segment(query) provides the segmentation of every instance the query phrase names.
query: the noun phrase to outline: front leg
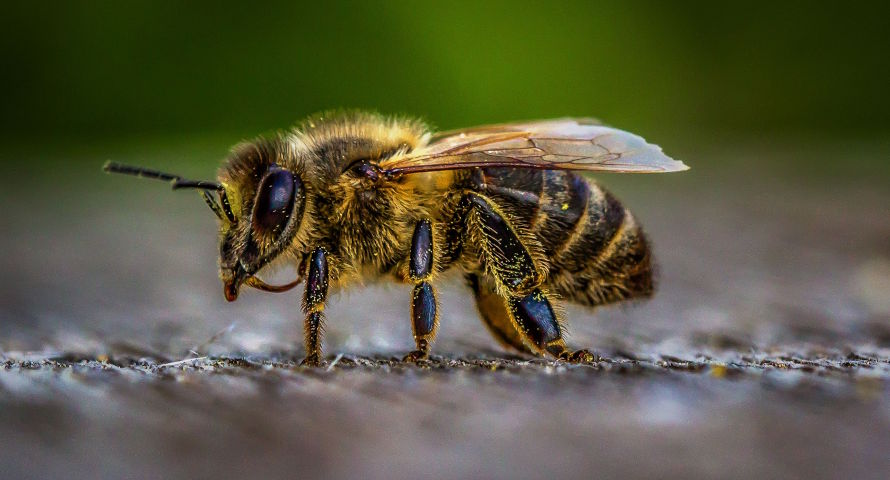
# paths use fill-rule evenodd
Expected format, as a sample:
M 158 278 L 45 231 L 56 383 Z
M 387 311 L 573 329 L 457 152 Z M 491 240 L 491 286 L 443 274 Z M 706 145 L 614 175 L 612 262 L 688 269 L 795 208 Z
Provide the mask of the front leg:
M 430 282 L 434 269 L 433 237 L 431 221 L 422 219 L 415 227 L 412 241 L 409 265 L 409 276 L 415 284 L 412 294 L 411 314 L 412 318 L 412 326 L 416 349 L 408 354 L 403 360 L 414 362 L 428 358 L 430 347 L 435 338 L 438 327 L 438 309 L 435 290 Z
M 304 342 L 307 357 L 302 361 L 302 365 L 319 366 L 321 357 L 321 334 L 323 318 L 324 303 L 327 296 L 329 283 L 328 252 L 322 247 L 317 247 L 310 256 L 306 277 L 307 281 L 303 302 L 303 310 L 306 315 L 304 326 Z

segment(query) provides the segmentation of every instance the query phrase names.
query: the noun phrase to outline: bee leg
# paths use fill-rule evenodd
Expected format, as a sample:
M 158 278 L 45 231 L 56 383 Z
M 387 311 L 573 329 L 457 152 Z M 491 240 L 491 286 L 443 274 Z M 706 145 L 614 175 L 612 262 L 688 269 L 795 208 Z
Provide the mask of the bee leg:
M 431 344 L 434 340 L 438 329 L 438 308 L 435 290 L 430 282 L 434 269 L 433 238 L 431 221 L 424 219 L 417 223 L 413 234 L 409 264 L 409 276 L 415 284 L 412 294 L 412 302 L 411 309 L 413 334 L 416 345 L 416 349 L 404 357 L 403 361 L 414 362 L 428 358 Z
M 492 200 L 475 192 L 465 194 L 471 206 L 469 226 L 480 241 L 486 266 L 497 282 L 498 290 L 505 299 L 505 310 L 526 349 L 539 354 L 549 354 L 559 359 L 575 361 L 572 353 L 565 344 L 556 314 L 546 293 L 540 288 L 544 275 L 515 228 Z M 581 361 L 590 357 L 581 353 Z
M 576 363 L 587 363 L 596 361 L 596 356 L 588 350 L 571 351 L 566 345 L 562 335 L 560 326 L 553 308 L 546 294 L 537 288 L 525 296 L 511 296 L 507 301 L 508 307 L 519 330 L 530 344 L 539 351 L 545 352 L 561 360 Z
M 319 366 L 321 358 L 321 338 L 324 303 L 328 294 L 329 277 L 327 251 L 322 247 L 318 247 L 313 252 L 309 260 L 308 271 L 306 277 L 306 287 L 303 302 L 303 310 L 306 315 L 304 326 L 304 343 L 307 357 L 302 361 L 301 365 Z
M 508 308 L 504 298 L 498 294 L 491 280 L 480 274 L 472 273 L 464 276 L 475 297 L 477 308 L 484 323 L 490 332 L 501 345 L 528 354 L 535 354 L 524 342 L 521 334 L 516 327 L 512 313 Z
M 496 204 L 490 199 L 478 193 L 470 192 L 465 195 L 463 200 L 469 202 L 469 213 L 467 222 L 470 238 L 481 247 L 484 263 L 501 288 L 501 293 L 505 290 L 513 294 L 528 292 L 542 283 L 544 274 L 538 267 L 527 245 L 523 243 L 519 233 Z

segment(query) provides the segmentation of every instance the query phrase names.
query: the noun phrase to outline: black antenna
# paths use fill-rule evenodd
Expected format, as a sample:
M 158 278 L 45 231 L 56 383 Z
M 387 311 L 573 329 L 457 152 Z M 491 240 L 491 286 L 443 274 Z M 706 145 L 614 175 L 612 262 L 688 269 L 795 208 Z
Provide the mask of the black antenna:
M 181 176 L 142 167 L 122 164 L 108 160 L 102 168 L 107 173 L 114 173 L 159 180 L 169 182 L 173 190 L 182 189 L 196 189 L 200 190 L 205 201 L 218 217 L 222 218 L 222 213 L 232 223 L 236 223 L 237 220 L 231 209 L 225 189 L 222 184 L 213 181 L 195 180 L 185 179 Z M 220 201 L 218 205 L 207 193 L 207 190 L 214 190 L 218 193 Z
M 215 190 L 222 191 L 223 187 L 220 183 L 211 181 L 195 180 L 185 179 L 181 176 L 142 167 L 127 165 L 109 161 L 103 166 L 103 170 L 107 173 L 114 173 L 130 175 L 138 177 L 154 179 L 170 182 L 173 189 L 185 189 L 189 188 L 207 190 Z

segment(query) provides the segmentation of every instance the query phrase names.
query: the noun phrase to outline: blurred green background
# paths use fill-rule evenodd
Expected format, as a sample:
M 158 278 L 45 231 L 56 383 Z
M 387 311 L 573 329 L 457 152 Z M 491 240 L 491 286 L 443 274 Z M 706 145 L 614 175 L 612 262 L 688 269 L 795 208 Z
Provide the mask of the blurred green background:
M 136 143 L 158 138 L 219 140 L 222 154 L 231 142 L 290 125 L 308 113 L 336 107 L 358 107 L 420 115 L 443 129 L 488 122 L 566 115 L 596 116 L 613 125 L 639 132 L 665 145 L 739 134 L 761 138 L 884 139 L 890 128 L 890 32 L 886 4 L 850 2 L 818 5 L 808 2 L 507 2 L 238 2 L 71 1 L 46 3 L 16 2 L 4 4 L 4 27 L 0 33 L 5 68 L 0 80 L 4 113 L 0 118 L 5 146 L 35 153 L 53 144 Z

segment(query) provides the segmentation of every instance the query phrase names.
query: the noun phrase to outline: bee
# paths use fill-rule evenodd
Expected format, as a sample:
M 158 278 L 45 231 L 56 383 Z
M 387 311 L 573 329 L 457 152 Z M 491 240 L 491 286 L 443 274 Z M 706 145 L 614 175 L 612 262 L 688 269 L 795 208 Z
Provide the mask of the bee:
M 571 361 L 589 361 L 595 358 L 589 350 L 570 350 L 562 336 L 565 329 L 557 302 L 563 300 L 593 307 L 650 295 L 654 292 L 651 247 L 637 220 L 613 195 L 580 172 L 675 172 L 689 169 L 640 137 L 587 119 L 559 119 L 494 125 L 434 133 L 420 120 L 353 111 L 317 115 L 288 131 L 235 146 L 214 181 L 190 180 L 173 174 L 108 162 L 103 170 L 169 181 L 174 189 L 197 189 L 220 221 L 219 272 L 226 300 L 235 302 L 243 285 L 270 292 L 288 291 L 305 281 L 303 298 L 305 365 L 319 365 L 323 358 L 321 346 L 325 304 L 330 293 L 360 280 L 387 279 L 413 284 L 410 311 L 415 349 L 405 356 L 405 361 L 427 360 L 438 330 L 440 309 L 434 284 L 437 277 L 449 269 L 461 272 L 473 294 L 482 320 L 498 343 L 521 352 Z M 283 285 L 269 285 L 258 276 L 268 265 L 284 263 L 298 266 L 298 279 Z

